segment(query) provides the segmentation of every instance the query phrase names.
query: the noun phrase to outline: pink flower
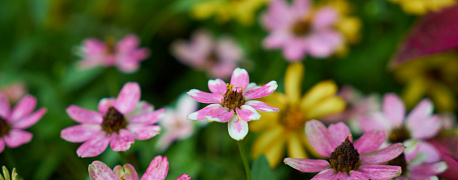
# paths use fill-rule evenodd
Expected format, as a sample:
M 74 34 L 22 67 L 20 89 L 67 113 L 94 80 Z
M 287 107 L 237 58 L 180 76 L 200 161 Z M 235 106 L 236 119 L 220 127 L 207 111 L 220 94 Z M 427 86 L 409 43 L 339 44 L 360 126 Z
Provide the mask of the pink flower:
M 2 93 L 0 93 L 0 154 L 4 149 L 6 145 L 11 148 L 15 148 L 30 141 L 32 138 L 33 134 L 24 130 L 38 122 L 41 118 L 46 112 L 46 108 L 41 108 L 37 111 L 33 112 L 36 106 L 36 98 L 30 95 L 27 95 L 20 100 L 12 110 L 10 110 L 10 104 L 6 96 Z
M 138 175 L 134 167 L 130 164 L 126 164 L 123 166 L 117 165 L 112 171 L 108 166 L 102 162 L 98 161 L 94 161 L 93 163 L 89 165 L 89 176 L 91 180 L 108 180 L 106 179 L 115 180 L 139 180 Z M 140 180 L 164 180 L 166 177 L 168 172 L 169 164 L 167 157 L 156 156 L 151 162 L 145 173 Z M 187 174 L 183 174 L 175 180 L 189 180 L 191 179 Z
M 294 0 L 293 4 L 289 6 L 285 0 L 273 0 L 269 5 L 268 10 L 269 11 L 262 16 L 262 22 L 265 28 L 270 31 L 270 35 L 263 42 L 264 47 L 270 49 L 283 49 L 284 56 L 290 61 L 299 61 L 308 53 L 314 57 L 323 58 L 331 55 L 343 42 L 342 35 L 337 31 L 333 29 L 337 19 L 338 14 L 333 8 L 327 7 L 323 7 L 315 10 L 310 7 L 311 5 L 309 0 Z
M 450 179 L 458 179 L 458 174 L 455 172 L 458 172 L 458 150 L 457 152 L 458 146 L 458 131 L 455 129 L 448 132 L 443 134 L 445 134 L 446 135 L 442 135 L 431 140 L 430 141 L 434 146 L 434 147 L 438 149 L 440 153 L 441 159 L 447 163 L 448 167 L 448 169 L 444 172 L 440 174 L 440 177 Z
M 368 132 L 361 136 L 357 141 L 353 142 L 351 133 L 347 126 L 342 122 L 330 125 L 327 129 L 320 121 L 313 120 L 306 123 L 306 135 L 310 143 L 317 153 L 324 157 L 329 158 L 329 163 L 327 160 L 315 159 L 307 159 L 285 158 L 284 162 L 290 166 L 302 172 L 320 172 L 312 179 L 328 179 L 332 180 L 343 179 L 389 179 L 401 175 L 401 167 L 397 166 L 383 165 L 376 165 L 393 159 L 403 153 L 404 147 L 400 142 L 383 149 L 378 150 L 383 143 L 385 134 L 383 132 L 375 131 Z
M 165 109 L 161 109 L 154 111 L 151 104 L 144 102 L 139 102 L 141 93 L 139 84 L 134 82 L 129 82 L 124 85 L 117 98 L 105 98 L 100 101 L 98 107 L 99 112 L 88 110 L 74 105 L 68 106 L 67 111 L 68 115 L 74 120 L 82 124 L 76 125 L 66 128 L 61 131 L 61 137 L 70 142 L 85 142 L 76 150 L 79 157 L 93 157 L 99 155 L 106 149 L 109 143 L 113 151 L 127 151 L 134 142 L 134 139 L 143 140 L 150 139 L 159 133 L 161 129 L 160 126 L 153 125 L 161 119 Z
M 17 102 L 26 95 L 27 92 L 25 84 L 21 82 L 16 82 L 12 83 L 2 87 L 0 90 L 0 92 L 4 94 L 12 104 Z
M 223 123 L 228 121 L 228 130 L 231 137 L 236 140 L 241 140 L 248 134 L 248 121 L 255 120 L 259 120 L 261 116 L 256 110 L 268 112 L 278 112 L 279 108 L 272 107 L 261 101 L 251 100 L 252 99 L 260 98 L 268 95 L 274 92 L 278 86 L 276 81 L 271 81 L 262 87 L 258 87 L 255 83 L 249 83 L 249 75 L 245 69 L 237 68 L 232 73 L 230 84 L 226 84 L 222 79 L 209 80 L 208 85 L 211 93 L 204 92 L 196 89 L 192 89 L 187 93 L 195 100 L 202 103 L 213 103 L 198 111 L 190 114 L 186 118 L 193 120 L 203 120 L 214 121 Z
M 80 65 L 83 69 L 99 66 L 116 66 L 122 71 L 127 73 L 135 71 L 139 68 L 139 63 L 145 59 L 149 56 L 149 50 L 146 48 L 138 48 L 139 40 L 137 36 L 132 34 L 128 35 L 116 44 L 113 39 L 108 39 L 105 43 L 100 41 L 97 39 L 90 38 L 85 40 L 83 45 L 81 48 L 83 59 L 80 63 Z
M 244 59 L 244 55 L 241 49 L 231 37 L 225 37 L 215 40 L 207 30 L 199 30 L 193 34 L 192 40 L 189 43 L 182 40 L 175 42 L 172 46 L 172 52 L 182 63 L 197 69 L 206 71 L 210 76 L 225 79 L 229 77 L 232 71 L 236 68 L 238 63 Z

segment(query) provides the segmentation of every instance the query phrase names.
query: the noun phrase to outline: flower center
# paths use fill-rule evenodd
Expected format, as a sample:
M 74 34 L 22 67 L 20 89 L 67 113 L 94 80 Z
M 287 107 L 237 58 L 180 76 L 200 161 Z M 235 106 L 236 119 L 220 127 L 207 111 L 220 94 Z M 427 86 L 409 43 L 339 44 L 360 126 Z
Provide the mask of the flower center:
M 116 43 L 114 38 L 110 36 L 105 38 L 106 52 L 108 54 L 115 54 L 115 45 Z
M 126 127 L 127 122 L 126 121 L 123 115 L 118 110 L 111 106 L 108 110 L 106 114 L 103 116 L 102 129 L 108 133 L 112 133 L 114 132 L 119 133 L 119 130 Z
M 284 111 L 280 111 L 280 123 L 287 129 L 292 130 L 296 130 L 302 128 L 304 128 L 306 120 L 305 119 L 302 111 L 299 110 L 301 109 L 295 108 L 288 108 Z
M 302 36 L 306 35 L 310 32 L 311 28 L 311 15 L 308 15 L 294 23 L 291 27 L 291 31 L 294 35 L 298 36 Z
M 394 128 L 389 135 L 389 141 L 392 143 L 404 142 L 406 140 L 410 138 L 410 134 L 408 130 L 403 126 L 402 126 L 398 128 Z
M 7 121 L 2 117 L 0 115 L 0 137 L 4 137 L 2 136 L 7 135 L 11 128 Z
M 340 172 L 346 172 L 348 176 L 351 170 L 356 170 L 358 169 L 360 165 L 359 154 L 347 136 L 345 141 L 334 150 L 335 151 L 331 153 L 331 156 L 329 160 L 332 168 Z
M 225 94 L 223 95 L 222 104 L 223 106 L 228 108 L 231 109 L 239 108 L 239 110 L 244 103 L 245 105 L 245 99 L 243 95 L 243 89 L 244 88 L 240 87 L 240 91 L 238 91 L 238 87 L 237 89 L 236 87 L 234 91 L 234 86 L 232 85 L 227 84 L 227 90 Z
M 402 152 L 399 156 L 394 159 L 393 159 L 389 161 L 388 160 L 388 165 L 400 166 L 402 171 L 401 176 L 405 174 L 407 171 L 407 163 L 405 158 L 405 154 L 403 153 Z

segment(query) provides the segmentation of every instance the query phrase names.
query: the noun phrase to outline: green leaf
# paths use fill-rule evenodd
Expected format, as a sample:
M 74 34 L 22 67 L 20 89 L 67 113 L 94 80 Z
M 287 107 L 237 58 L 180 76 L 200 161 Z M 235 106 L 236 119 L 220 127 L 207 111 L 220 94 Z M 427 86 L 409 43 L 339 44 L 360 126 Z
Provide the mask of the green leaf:
M 262 155 L 254 162 L 252 170 L 252 179 L 255 180 L 268 180 L 275 179 L 271 169 L 267 160 L 265 156 L 263 155 Z

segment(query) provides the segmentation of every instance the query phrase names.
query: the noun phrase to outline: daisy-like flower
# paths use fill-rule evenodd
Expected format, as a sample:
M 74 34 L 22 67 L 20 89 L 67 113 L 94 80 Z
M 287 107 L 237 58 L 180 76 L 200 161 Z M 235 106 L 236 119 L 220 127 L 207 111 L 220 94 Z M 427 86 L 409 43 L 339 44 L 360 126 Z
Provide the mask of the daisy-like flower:
M 85 40 L 81 48 L 80 52 L 83 59 L 79 62 L 80 67 L 84 69 L 100 66 L 116 66 L 122 71 L 126 73 L 132 72 L 136 71 L 139 67 L 140 62 L 147 58 L 149 55 L 149 50 L 146 48 L 138 48 L 139 44 L 139 40 L 137 36 L 132 34 L 125 36 L 122 40 L 115 44 L 115 40 L 112 38 L 107 38 L 105 43 L 97 39 L 90 38 Z
M 260 88 L 254 83 L 249 83 L 249 76 L 246 69 L 236 68 L 232 74 L 230 83 L 226 84 L 223 80 L 219 79 L 209 80 L 208 85 L 211 93 L 204 92 L 196 89 L 192 89 L 187 93 L 195 100 L 202 103 L 212 103 L 204 108 L 188 115 L 187 118 L 193 120 L 205 120 L 219 122 L 223 123 L 228 121 L 228 127 L 229 135 L 235 140 L 240 141 L 246 136 L 249 130 L 247 121 L 258 120 L 262 117 L 256 110 L 268 112 L 276 112 L 280 109 L 270 106 L 262 101 L 252 100 L 266 96 L 274 92 L 278 86 L 276 81 L 271 81 Z
M 138 175 L 134 167 L 130 164 L 125 164 L 124 166 L 118 165 L 112 170 L 105 164 L 100 161 L 95 161 L 89 165 L 89 176 L 91 180 L 108 180 L 106 179 L 115 180 L 139 180 Z M 145 173 L 142 176 L 141 180 L 164 180 L 166 177 L 168 172 L 169 164 L 167 157 L 156 156 L 151 162 Z M 190 180 L 191 178 L 188 174 L 184 174 L 179 177 L 175 180 Z
M 422 15 L 426 14 L 430 12 L 437 12 L 447 7 L 454 6 L 452 5 L 456 4 L 456 0 L 432 0 L 434 1 L 428 0 L 389 0 L 392 2 L 399 4 L 406 13 L 417 15 Z
M 141 93 L 139 84 L 135 82 L 129 82 L 124 85 L 117 98 L 105 98 L 100 101 L 98 107 L 99 112 L 89 110 L 73 105 L 67 107 L 67 113 L 72 119 L 81 124 L 66 128 L 61 131 L 61 137 L 67 141 L 76 143 L 85 142 L 76 150 L 79 157 L 93 157 L 99 155 L 106 149 L 109 143 L 113 151 L 127 151 L 134 142 L 134 139 L 143 140 L 149 139 L 160 133 L 161 127 L 153 124 L 157 123 L 162 117 L 166 109 L 161 109 L 154 111 L 152 105 L 143 101 L 139 102 Z
M 307 53 L 314 57 L 323 58 L 331 55 L 343 44 L 343 37 L 341 33 L 334 29 L 338 15 L 338 13 L 334 8 L 328 7 L 322 7 L 318 9 L 313 9 L 309 0 L 294 0 L 293 4 L 289 6 L 285 0 L 275 0 L 270 3 L 267 13 L 263 15 L 262 22 L 265 28 L 272 33 L 263 41 L 264 47 L 271 49 L 283 49 L 283 53 L 286 59 L 290 61 L 298 61 L 303 59 Z
M 20 82 L 15 82 L 1 87 L 0 92 L 4 94 L 12 104 L 17 102 L 27 94 L 27 91 L 26 86 L 24 83 Z
M 24 130 L 38 122 L 46 112 L 46 108 L 41 108 L 37 111 L 33 112 L 36 106 L 36 98 L 30 95 L 27 95 L 20 100 L 12 110 L 10 110 L 10 104 L 7 98 L 4 94 L 0 93 L 0 153 L 4 151 L 5 145 L 11 148 L 15 148 L 30 141 L 33 137 L 32 133 L 25 131 Z
M 214 39 L 208 30 L 199 30 L 194 33 L 190 42 L 186 42 L 182 40 L 175 42 L 172 46 L 172 52 L 182 63 L 197 69 L 206 71 L 210 76 L 225 79 L 229 77 L 234 69 L 236 68 L 238 63 L 244 59 L 244 55 L 242 50 L 231 37 L 225 37 L 218 39 Z
M 375 131 L 367 132 L 357 140 L 353 142 L 351 133 L 347 126 L 343 123 L 332 124 L 327 128 L 320 121 L 314 120 L 307 122 L 305 130 L 308 139 L 312 146 L 320 155 L 329 159 L 330 161 L 318 159 L 307 159 L 285 158 L 284 162 L 290 166 L 302 172 L 320 172 L 312 179 L 327 179 L 331 180 L 346 179 L 389 179 L 401 175 L 401 166 L 377 165 L 377 164 L 386 162 L 393 159 L 398 156 L 403 152 L 404 148 L 403 144 L 399 143 L 394 144 L 386 148 L 378 150 L 383 143 L 385 134 L 383 132 Z

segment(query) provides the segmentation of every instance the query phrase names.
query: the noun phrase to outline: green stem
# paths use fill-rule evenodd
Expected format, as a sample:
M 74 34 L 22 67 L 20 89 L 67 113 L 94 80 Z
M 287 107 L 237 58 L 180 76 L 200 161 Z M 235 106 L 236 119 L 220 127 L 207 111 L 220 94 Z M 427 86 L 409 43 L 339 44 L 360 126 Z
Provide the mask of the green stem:
M 118 153 L 120 160 L 121 164 L 125 164 L 128 163 L 126 153 L 123 151 L 118 151 Z
M 242 158 L 246 173 L 247 180 L 251 180 L 251 173 L 249 165 L 246 154 L 244 148 L 243 142 L 240 140 L 241 141 L 237 141 L 240 152 Z
M 4 151 L 6 159 L 7 160 L 11 170 L 12 168 L 16 167 L 16 163 L 14 159 L 13 155 L 10 149 L 9 148 L 5 148 Z

